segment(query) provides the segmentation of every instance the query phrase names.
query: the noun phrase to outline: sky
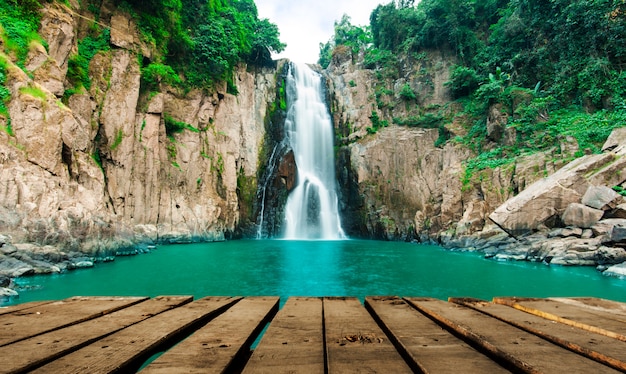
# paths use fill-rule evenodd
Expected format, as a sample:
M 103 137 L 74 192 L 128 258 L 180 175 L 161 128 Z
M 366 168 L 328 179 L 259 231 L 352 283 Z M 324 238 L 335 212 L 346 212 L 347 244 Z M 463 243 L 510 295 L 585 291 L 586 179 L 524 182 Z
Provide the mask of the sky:
M 281 41 L 287 44 L 285 51 L 280 54 L 274 56 L 274 58 L 288 58 L 292 61 L 306 63 L 316 63 L 319 56 L 319 44 L 327 42 L 334 33 L 334 22 L 339 21 L 344 14 L 348 14 L 351 20 L 351 24 L 361 26 L 369 25 L 369 17 L 373 9 L 380 4 L 387 4 L 391 0 L 255 0 L 260 18 L 267 18 L 279 28 Z

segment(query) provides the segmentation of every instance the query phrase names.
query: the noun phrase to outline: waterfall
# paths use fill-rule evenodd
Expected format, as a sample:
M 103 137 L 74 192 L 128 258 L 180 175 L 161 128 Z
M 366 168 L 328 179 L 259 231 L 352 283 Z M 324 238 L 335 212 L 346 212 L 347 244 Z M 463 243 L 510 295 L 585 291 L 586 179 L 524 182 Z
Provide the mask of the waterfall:
M 287 81 L 287 96 L 288 110 L 285 124 L 287 140 L 293 150 L 297 167 L 297 179 L 296 186 L 288 197 L 285 209 L 285 239 L 320 239 L 331 240 L 345 238 L 340 223 L 335 175 L 333 141 L 334 134 L 332 122 L 324 99 L 321 76 L 306 65 L 291 63 Z
M 268 186 L 270 179 L 268 176 L 263 183 L 260 195 L 260 211 L 257 226 L 257 230 L 256 239 L 263 239 L 265 233 L 264 229 L 265 203 Z M 268 168 L 267 175 L 272 175 L 277 166 L 275 158 L 277 154 L 277 150 L 281 144 L 276 144 L 273 149 L 268 162 Z

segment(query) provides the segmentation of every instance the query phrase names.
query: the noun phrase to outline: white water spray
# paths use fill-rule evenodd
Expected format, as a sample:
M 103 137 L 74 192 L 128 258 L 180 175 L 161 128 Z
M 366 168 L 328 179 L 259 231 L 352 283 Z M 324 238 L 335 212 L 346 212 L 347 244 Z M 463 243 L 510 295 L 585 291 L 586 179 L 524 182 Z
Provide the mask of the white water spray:
M 285 207 L 285 239 L 319 239 L 330 240 L 343 239 L 344 235 L 340 222 L 335 177 L 332 122 L 324 100 L 321 76 L 305 65 L 291 63 L 287 82 L 287 90 L 288 110 L 286 122 L 286 132 L 289 143 L 293 150 L 297 167 L 297 185 L 290 194 Z

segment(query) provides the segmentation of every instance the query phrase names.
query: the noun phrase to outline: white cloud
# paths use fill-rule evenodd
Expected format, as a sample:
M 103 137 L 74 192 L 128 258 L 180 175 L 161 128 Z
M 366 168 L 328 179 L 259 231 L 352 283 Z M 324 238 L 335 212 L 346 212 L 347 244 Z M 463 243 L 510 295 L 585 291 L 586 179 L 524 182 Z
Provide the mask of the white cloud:
M 340 20 L 343 14 L 348 14 L 353 25 L 365 26 L 369 24 L 369 17 L 373 9 L 380 4 L 385 4 L 390 1 L 382 0 L 255 0 L 259 14 L 259 18 L 267 18 L 278 26 L 280 33 L 280 40 L 287 44 L 286 50 L 274 58 L 284 57 L 299 62 L 313 63 L 318 60 L 319 50 L 319 43 L 324 43 L 330 39 L 334 31 L 334 22 Z

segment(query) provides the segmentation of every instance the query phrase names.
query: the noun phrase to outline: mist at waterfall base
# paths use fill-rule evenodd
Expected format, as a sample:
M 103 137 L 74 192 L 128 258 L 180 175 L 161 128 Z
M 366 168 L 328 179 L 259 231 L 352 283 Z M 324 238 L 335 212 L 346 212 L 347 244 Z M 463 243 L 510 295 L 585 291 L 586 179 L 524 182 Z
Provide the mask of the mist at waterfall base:
M 480 253 L 447 251 L 437 246 L 411 243 L 358 240 L 324 241 L 258 240 L 237 240 L 223 242 L 169 245 L 160 246 L 150 253 L 131 257 L 118 257 L 114 262 L 100 263 L 90 269 L 82 269 L 55 275 L 46 275 L 17 278 L 20 297 L 9 302 L 16 303 L 39 300 L 54 300 L 74 296 L 130 296 L 191 295 L 195 297 L 229 295 L 253 296 L 258 295 L 278 295 L 283 302 L 290 296 L 354 296 L 362 299 L 368 295 L 388 295 L 433 297 L 445 300 L 449 297 L 475 297 L 488 300 L 498 296 L 538 297 L 579 296 L 599 297 L 626 302 L 626 280 L 602 276 L 592 267 L 566 267 L 524 262 L 500 262 L 484 258 Z

